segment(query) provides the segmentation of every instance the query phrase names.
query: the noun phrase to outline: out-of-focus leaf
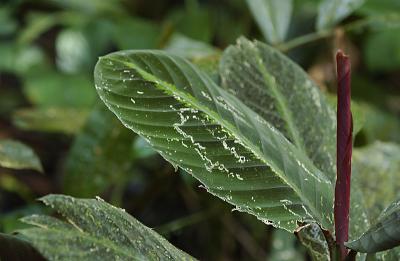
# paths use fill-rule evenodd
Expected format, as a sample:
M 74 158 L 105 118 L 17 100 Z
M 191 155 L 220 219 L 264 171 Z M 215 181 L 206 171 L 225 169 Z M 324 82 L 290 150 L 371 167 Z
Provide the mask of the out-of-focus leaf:
M 11 9 L 6 6 L 2 6 L 0 9 L 0 36 L 7 35 L 12 33 L 16 31 L 17 27 L 17 23 L 13 18 L 11 15 Z
M 296 232 L 297 236 L 301 242 L 306 248 L 308 252 L 314 261 L 329 261 L 331 260 L 328 242 L 327 242 L 322 230 L 317 223 L 311 223 L 306 225 L 299 228 Z
M 100 199 L 77 199 L 62 195 L 49 195 L 41 199 L 46 204 L 65 217 L 65 221 L 48 216 L 34 215 L 23 218 L 22 221 L 36 227 L 20 230 L 19 234 L 25 238 L 45 257 L 49 260 L 193 260 L 195 259 L 175 247 L 151 229 L 145 226 L 124 211 L 109 204 Z
M 332 183 L 311 161 L 305 154 L 291 143 L 276 129 L 234 96 L 215 84 L 213 80 L 191 63 L 178 56 L 174 56 L 162 51 L 138 51 L 123 51 L 110 54 L 101 58 L 95 68 L 95 82 L 97 91 L 104 102 L 125 125 L 146 138 L 153 147 L 166 159 L 174 165 L 186 170 L 203 183 L 209 192 L 236 206 L 238 210 L 247 212 L 254 215 L 266 223 L 292 231 L 297 227 L 296 221 L 314 219 L 331 229 L 333 198 Z
M 400 184 L 399 180 L 400 166 L 400 149 L 399 144 L 376 142 L 364 148 L 358 148 L 353 151 L 352 170 L 351 213 L 351 218 L 350 222 L 351 226 L 350 241 L 353 241 L 360 237 L 365 230 L 375 224 L 381 211 L 395 199 L 400 197 Z M 398 260 L 400 257 L 400 250 L 397 248 L 376 254 L 377 260 Z M 372 254 L 368 255 L 372 258 Z
M 41 172 L 43 171 L 42 166 L 38 157 L 31 148 L 24 144 L 20 142 L 12 140 L 0 140 L 0 166 L 8 168 L 17 169 L 33 169 Z
M 293 7 L 292 0 L 247 0 L 247 3 L 265 39 L 269 42 L 274 44 L 279 43 L 284 41 L 290 24 Z
M 382 251 L 390 249 L 400 245 L 400 201 L 396 200 L 396 201 L 389 205 L 379 216 L 376 222 L 358 239 L 347 243 L 346 246 L 350 248 L 359 252 L 368 253 L 373 253 Z
M 305 260 L 299 257 L 304 256 L 304 249 L 296 245 L 297 241 L 295 235 L 286 231 L 278 229 L 275 229 L 273 233 L 272 245 L 268 260 L 281 261 L 294 261 Z
M 191 39 L 183 35 L 179 34 L 174 34 L 170 40 L 167 44 L 164 49 L 169 52 L 189 59 L 197 59 L 212 55 L 216 55 L 220 52 L 216 48 L 206 43 Z
M 400 197 L 400 146 L 394 143 L 375 142 L 367 147 L 355 149 L 353 153 L 353 171 L 358 177 L 357 181 L 362 189 L 364 199 L 369 218 L 373 221 L 375 220 L 380 212 L 396 198 Z
M 400 28 L 396 29 L 382 31 L 374 33 L 368 36 L 364 49 L 364 55 L 368 68 L 373 71 L 391 71 L 395 70 L 400 69 Z
M 6 42 L 1 44 L 0 45 L 0 57 L 3 57 L 0 60 L 0 70 L 4 71 L 8 71 L 22 74 L 27 72 L 33 67 L 45 64 L 44 55 L 41 49 L 37 47 L 33 46 L 27 46 L 23 48 L 18 48 L 14 43 L 10 42 Z
M 400 9 L 400 2 L 396 0 L 367 0 L 363 6 L 361 7 L 359 11 L 364 14 L 371 15 L 387 15 L 391 13 L 392 12 L 398 12 Z
M 32 203 L 22 207 L 14 210 L 10 212 L 4 213 L 0 216 L 0 231 L 4 233 L 10 233 L 14 232 L 19 229 L 28 228 L 26 227 L 30 226 L 20 221 L 19 219 L 25 216 L 31 215 L 34 214 L 47 214 L 49 213 L 48 209 L 44 208 L 42 204 Z
M 57 54 L 56 61 L 59 69 L 67 73 L 76 73 L 84 70 L 89 67 L 90 62 L 91 58 L 90 53 L 91 55 L 89 43 L 81 31 L 68 29 L 61 32 L 58 36 L 56 40 L 56 50 Z
M 232 92 L 251 108 L 276 128 L 299 149 L 305 152 L 317 167 L 323 171 L 331 180 L 335 180 L 336 124 L 336 119 L 334 111 L 320 92 L 319 89 L 299 66 L 272 48 L 260 42 L 251 42 L 241 37 L 235 45 L 226 49 L 221 59 L 220 70 L 222 86 Z
M 326 29 L 332 27 L 351 14 L 355 10 L 361 6 L 362 6 L 365 0 L 322 0 L 319 6 L 318 14 L 317 19 L 317 25 L 316 23 L 317 30 L 321 30 Z
M 0 233 L 0 260 L 25 261 L 25 260 L 36 261 L 46 261 L 27 241 L 22 238 L 15 236 Z
M 152 48 L 156 48 L 161 34 L 161 31 L 159 26 L 150 21 L 145 20 L 137 18 L 132 18 L 122 17 L 116 20 L 113 31 L 113 37 L 119 49 L 131 49 Z
M 40 69 L 29 72 L 24 78 L 24 91 L 28 99 L 34 104 L 41 107 L 74 107 L 85 108 L 92 106 L 95 100 L 95 93 L 92 87 L 93 84 L 91 79 L 86 75 L 82 74 L 76 75 L 70 75 L 62 74 L 52 70 Z
M 33 108 L 19 109 L 14 111 L 13 118 L 13 123 L 18 127 L 22 129 L 28 130 L 48 132 L 60 132 L 68 134 L 72 134 L 77 133 L 85 122 L 88 115 L 88 109 L 80 109 L 68 107 L 67 108 L 57 107 L 50 107 L 48 108 Z
M 130 156 L 134 136 L 116 120 L 103 104 L 96 106 L 89 116 L 85 126 L 76 138 L 68 155 L 65 166 L 64 173 L 64 191 L 69 194 L 77 196 L 83 196 L 87 197 L 101 194 L 107 188 L 125 181 L 129 171 L 132 159 Z
M 171 23 L 177 32 L 181 33 L 193 39 L 209 43 L 211 40 L 213 33 L 211 17 L 207 9 L 203 8 L 196 4 L 193 3 L 197 1 L 189 0 L 185 2 L 192 4 L 186 4 L 186 7 L 184 8 L 174 10 L 167 18 L 166 23 Z
M 377 108 L 369 104 L 362 104 L 365 115 L 367 115 L 365 123 L 362 132 L 364 135 L 367 143 L 372 143 L 377 140 L 384 141 L 392 141 L 400 143 L 400 120 L 394 115 L 390 113 Z
M 61 7 L 64 9 L 70 9 L 84 13 L 89 14 L 114 14 L 116 15 L 123 14 L 124 10 L 121 4 L 122 0 L 109 0 L 105 1 L 101 0 L 87 0 L 83 1 L 79 0 L 41 0 L 48 4 L 52 3 Z
M 61 24 L 69 24 L 70 21 L 75 20 L 76 23 L 80 23 L 82 19 L 87 19 L 84 17 L 80 17 L 75 14 L 71 13 L 61 12 L 52 13 L 51 14 L 45 13 L 31 13 L 28 17 L 27 26 L 25 26 L 18 36 L 17 43 L 22 47 L 29 45 L 35 40 L 42 34 L 50 29 L 56 25 Z
M 1 176 L 0 174 L 0 189 L 17 194 L 18 195 L 23 199 L 27 200 L 28 201 L 33 198 L 32 195 L 30 188 L 25 184 L 17 179 L 15 176 L 6 174 L 2 174 Z

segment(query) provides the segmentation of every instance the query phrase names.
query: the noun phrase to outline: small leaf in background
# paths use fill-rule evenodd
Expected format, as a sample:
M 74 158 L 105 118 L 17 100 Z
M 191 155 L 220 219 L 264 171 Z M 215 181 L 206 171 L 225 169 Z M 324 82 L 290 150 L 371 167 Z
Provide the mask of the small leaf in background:
M 317 19 L 316 27 L 318 31 L 325 29 L 331 28 L 351 14 L 355 10 L 364 4 L 364 0 L 321 0 L 319 7 Z
M 66 221 L 43 215 L 34 215 L 23 218 L 22 221 L 35 227 L 18 231 L 20 236 L 26 240 L 46 258 L 50 260 L 196 260 L 177 248 L 176 248 L 151 229 L 145 226 L 124 211 L 109 204 L 100 199 L 77 199 L 69 196 L 59 195 L 48 195 L 40 200 L 64 217 Z
M 192 39 L 183 35 L 179 34 L 173 34 L 169 41 L 163 49 L 173 54 L 181 56 L 190 59 L 199 59 L 204 57 L 214 55 L 216 55 L 220 52 L 216 48 L 206 43 Z
M 4 260 L 21 261 L 27 260 L 34 261 L 45 261 L 45 258 L 38 253 L 27 241 L 22 238 L 6 234 L 0 233 L 0 260 Z
M 58 34 L 55 45 L 57 55 L 56 60 L 57 65 L 60 70 L 66 73 L 77 73 L 82 71 L 89 67 L 91 58 L 90 46 L 88 41 L 83 33 L 77 30 L 64 30 Z
M 394 71 L 400 69 L 400 29 L 393 29 L 379 32 L 374 32 L 369 35 L 366 40 L 364 47 L 364 55 L 368 68 L 372 71 Z
M 290 24 L 293 7 L 292 0 L 247 0 L 247 3 L 252 13 L 254 18 L 258 25 L 265 39 L 269 42 L 273 44 L 281 43 L 285 40 Z
M 8 168 L 17 169 L 32 169 L 37 171 L 42 172 L 43 170 L 42 166 L 38 157 L 31 148 L 20 142 L 12 140 L 0 140 L 0 166 Z
M 60 107 L 49 107 L 47 108 L 28 108 L 15 110 L 13 114 L 13 124 L 21 129 L 34 131 L 51 132 L 59 132 L 69 134 L 74 134 L 78 132 L 81 128 L 85 122 L 88 115 L 88 109 L 79 109 L 67 107 L 66 108 Z
M 359 252 L 368 253 L 373 253 L 382 251 L 393 248 L 400 245 L 400 201 L 395 201 L 386 208 L 379 216 L 376 222 L 358 239 L 354 241 L 349 242 L 345 245 L 350 248 Z
M 107 109 L 104 105 L 98 104 L 94 109 L 89 116 L 85 125 L 81 132 L 77 135 L 67 157 L 64 170 L 64 191 L 69 194 L 76 196 L 88 197 L 98 195 L 102 193 L 108 188 L 117 185 L 122 186 L 126 179 L 130 174 L 129 169 L 132 161 L 131 150 L 134 137 L 130 131 L 123 127 Z
M 24 77 L 24 92 L 30 102 L 40 107 L 74 107 L 87 108 L 93 105 L 96 97 L 92 85 L 92 81 L 88 75 L 81 74 L 75 75 L 69 75 L 46 69 L 40 69 L 29 72 L 29 74 Z
M 236 206 L 238 210 L 253 214 L 266 223 L 292 231 L 297 227 L 296 221 L 313 218 L 322 223 L 324 227 L 332 227 L 332 184 L 328 179 L 311 161 L 305 154 L 291 143 L 277 130 L 234 96 L 216 85 L 213 80 L 191 63 L 178 56 L 171 55 L 163 51 L 151 50 L 140 50 L 136 51 L 123 51 L 110 54 L 101 58 L 95 67 L 95 82 L 97 91 L 103 101 L 125 126 L 140 134 L 167 160 L 175 166 L 179 166 L 202 182 L 209 192 Z
M 314 223 L 311 223 L 304 226 L 298 228 L 295 233 L 312 258 L 312 260 L 319 261 L 331 261 L 329 246 L 324 234 L 318 224 Z

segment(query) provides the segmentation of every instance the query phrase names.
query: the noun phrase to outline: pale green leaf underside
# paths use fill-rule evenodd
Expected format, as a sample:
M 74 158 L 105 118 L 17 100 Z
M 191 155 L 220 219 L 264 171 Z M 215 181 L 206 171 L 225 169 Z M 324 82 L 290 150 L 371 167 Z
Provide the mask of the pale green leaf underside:
M 311 223 L 299 228 L 296 232 L 297 236 L 302 244 L 307 248 L 308 252 L 314 261 L 331 261 L 328 242 L 327 242 L 322 230 L 317 223 Z
M 64 216 L 67 222 L 53 217 L 41 215 L 34 215 L 23 218 L 22 221 L 36 227 L 17 231 L 27 240 L 45 257 L 50 260 L 195 260 L 175 247 L 151 229 L 145 226 L 124 211 L 109 204 L 100 199 L 76 199 L 70 196 L 58 195 L 50 195 L 40 199 L 45 203 Z
M 358 239 L 354 241 L 350 242 L 346 244 L 349 248 L 353 249 L 359 252 L 372 253 L 386 250 L 400 245 L 400 201 L 394 201 L 388 208 L 383 211 L 374 225 L 370 228 Z
M 331 27 L 345 18 L 358 8 L 363 4 L 365 0 L 324 0 L 320 3 L 319 7 L 316 26 L 318 30 L 326 29 Z
M 276 128 L 301 151 L 305 151 L 307 155 L 319 169 L 325 173 L 331 181 L 335 181 L 336 141 L 336 120 L 335 113 L 329 105 L 325 98 L 303 69 L 279 52 L 271 47 L 258 41 L 253 42 L 241 37 L 234 46 L 230 46 L 224 53 L 221 59 L 220 66 L 221 81 L 224 88 L 232 92 L 248 106 Z
M 15 169 L 33 169 L 39 171 L 43 171 L 42 166 L 38 157 L 32 149 L 26 145 L 20 142 L 12 140 L 0 140 L 0 166 L 3 167 Z
M 327 228 L 331 228 L 332 198 L 332 184 L 301 151 L 296 148 L 278 131 L 235 97 L 216 85 L 212 80 L 193 65 L 180 57 L 169 55 L 161 51 L 123 51 L 108 55 L 100 59 L 95 70 L 95 82 L 98 93 L 109 109 L 115 113 L 125 126 L 145 137 L 154 148 L 171 163 L 184 169 L 203 183 L 209 192 L 235 205 L 237 209 L 253 214 L 263 221 L 291 231 L 296 228 L 298 220 L 315 219 Z
M 287 32 L 289 28 L 293 7 L 292 0 L 246 0 L 251 12 L 261 31 L 266 40 L 271 43 L 279 43 L 284 41 L 286 37 Z

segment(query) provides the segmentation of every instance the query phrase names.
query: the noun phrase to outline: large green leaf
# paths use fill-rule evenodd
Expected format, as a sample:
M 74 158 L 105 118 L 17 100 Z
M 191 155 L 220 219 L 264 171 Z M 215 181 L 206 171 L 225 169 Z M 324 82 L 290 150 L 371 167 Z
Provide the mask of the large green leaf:
M 400 148 L 397 144 L 391 143 L 376 142 L 366 147 L 358 148 L 353 151 L 352 168 L 352 180 L 350 226 L 351 229 L 349 237 L 350 241 L 354 241 L 361 237 L 365 231 L 377 222 L 380 213 L 396 198 L 400 198 L 400 184 L 399 180 L 400 166 Z M 400 257 L 400 249 L 397 248 L 376 254 L 376 260 L 398 260 Z M 375 255 L 370 253 L 368 256 Z
M 39 171 L 43 171 L 42 166 L 39 159 L 35 153 L 31 148 L 24 144 L 20 142 L 12 140 L 0 140 L 0 166 L 3 167 L 15 169 L 33 169 Z
M 316 26 L 318 30 L 326 29 L 332 27 L 339 22 L 345 18 L 358 8 L 363 4 L 365 0 L 322 0 L 319 7 Z
M 203 183 L 209 192 L 235 205 L 237 209 L 253 214 L 266 223 L 292 231 L 296 228 L 298 220 L 316 220 L 329 229 L 332 225 L 332 185 L 328 178 L 311 162 L 306 155 L 286 139 L 279 131 L 235 97 L 218 86 L 205 74 L 184 59 L 161 51 L 123 51 L 111 54 L 101 58 L 95 68 L 95 82 L 98 93 L 110 110 L 114 112 L 123 124 L 147 139 L 152 146 L 168 161 L 190 173 Z
M 333 181 L 335 180 L 336 138 L 336 118 L 334 112 L 316 85 L 300 67 L 276 50 L 258 41 L 252 42 L 244 38 L 240 38 L 235 45 L 228 48 L 222 56 L 220 64 L 220 72 L 223 87 L 232 92 L 248 106 L 276 128 L 300 150 L 304 151 L 317 167 L 321 170 Z
M 175 247 L 151 229 L 145 226 L 124 211 L 109 204 L 100 199 L 77 199 L 69 196 L 59 195 L 48 195 L 41 200 L 64 217 L 66 221 L 49 216 L 41 215 L 34 215 L 23 218 L 22 221 L 35 227 L 17 231 L 21 236 L 28 241 L 45 257 L 49 260 L 195 260 Z
M 110 187 L 117 185 L 121 185 L 128 175 L 132 158 L 130 157 L 134 136 L 115 119 L 114 115 L 108 111 L 104 104 L 99 104 L 94 109 L 89 116 L 86 124 L 76 138 L 68 155 L 65 166 L 64 173 L 64 191 L 72 196 L 88 197 L 100 194 Z
M 284 42 L 290 23 L 293 7 L 292 0 L 247 0 L 247 3 L 252 13 L 254 18 L 258 24 L 266 40 L 271 43 L 277 43 Z
M 373 253 L 386 250 L 400 245 L 400 201 L 398 200 L 391 204 L 388 208 L 383 211 L 378 218 L 375 224 L 370 228 L 358 239 L 354 241 L 345 244 L 350 248 L 357 251 L 367 253 Z

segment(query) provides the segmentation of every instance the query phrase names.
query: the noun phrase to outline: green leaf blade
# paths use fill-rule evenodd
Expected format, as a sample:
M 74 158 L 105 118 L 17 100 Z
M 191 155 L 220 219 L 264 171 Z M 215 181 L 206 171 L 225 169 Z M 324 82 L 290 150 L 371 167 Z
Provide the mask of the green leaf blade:
M 320 31 L 332 27 L 342 20 L 348 16 L 355 10 L 363 4 L 365 0 L 324 0 L 320 3 L 319 7 L 316 26 L 318 31 Z
M 276 130 L 236 98 L 220 88 L 208 77 L 184 59 L 158 51 L 124 51 L 111 54 L 100 59 L 95 70 L 95 82 L 98 93 L 110 110 L 114 112 L 124 125 L 141 135 L 165 158 L 174 165 L 182 168 L 200 180 L 209 192 L 236 206 L 238 210 L 249 212 L 265 222 L 292 231 L 297 227 L 296 220 L 316 219 L 327 227 L 331 227 L 331 214 L 332 202 L 332 189 L 330 181 L 299 151 Z
M 287 32 L 289 28 L 292 13 L 293 9 L 293 4 L 292 0 L 246 0 L 247 3 L 263 35 L 267 41 L 274 44 L 282 42 L 285 40 Z
M 37 171 L 42 172 L 43 170 L 41 163 L 38 157 L 33 150 L 26 145 L 20 142 L 12 140 L 0 140 L 0 166 L 8 168 L 17 169 L 32 169 Z
M 335 163 L 336 157 L 336 116 L 317 86 L 310 79 L 304 70 L 276 50 L 258 41 L 253 42 L 241 37 L 234 46 L 230 46 L 223 54 L 220 64 L 220 73 L 223 87 L 232 92 L 265 120 L 273 124 L 290 141 L 299 149 L 305 152 L 315 165 L 329 177 L 331 181 L 335 181 L 336 173 Z
M 127 259 L 152 260 L 156 259 L 169 260 L 194 260 L 192 257 L 177 249 L 151 229 L 145 226 L 122 210 L 115 207 L 99 199 L 77 199 L 69 196 L 59 195 L 48 195 L 41 199 L 45 204 L 50 206 L 64 217 L 68 222 L 49 216 L 34 215 L 23 218 L 23 222 L 36 226 L 35 228 L 30 228 L 17 231 L 26 239 L 43 255 L 50 260 L 74 260 Z
M 346 244 L 348 247 L 359 252 L 368 253 L 373 253 L 382 251 L 390 249 L 400 245 L 400 201 L 394 201 L 388 208 L 383 211 L 374 225 L 370 228 L 359 238 L 353 241 Z

